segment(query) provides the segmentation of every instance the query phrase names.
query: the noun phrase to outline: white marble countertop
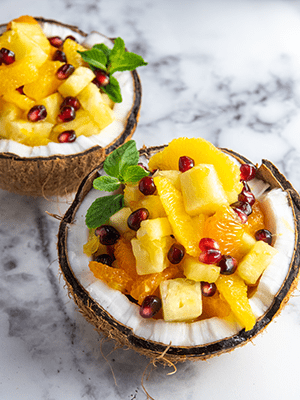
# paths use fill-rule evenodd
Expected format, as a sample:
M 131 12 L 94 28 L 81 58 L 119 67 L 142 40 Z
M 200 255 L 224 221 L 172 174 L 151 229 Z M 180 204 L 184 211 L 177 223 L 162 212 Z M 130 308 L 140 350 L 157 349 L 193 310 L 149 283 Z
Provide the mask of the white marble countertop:
M 24 14 L 56 19 L 77 26 L 88 33 L 97 30 L 111 37 L 122 36 L 129 50 L 141 54 L 150 64 L 139 71 L 143 87 L 143 99 L 139 125 L 134 136 L 139 146 L 163 144 L 178 136 L 201 136 L 219 146 L 234 149 L 258 164 L 262 158 L 271 159 L 300 191 L 300 2 L 295 0 L 222 0 L 184 0 L 42 0 L 36 1 L 0 0 L 0 24 Z M 59 276 L 56 246 L 58 221 L 49 216 L 46 211 L 62 215 L 72 199 L 32 199 L 0 191 L 0 400 L 144 400 L 148 398 L 140 384 L 149 360 L 130 351 L 118 349 L 98 335 L 76 310 Z M 155 400 L 179 400 L 219 399 L 227 400 L 280 399 L 298 400 L 300 396 L 299 382 L 300 362 L 300 297 L 297 289 L 280 316 L 270 324 L 264 333 L 240 349 L 205 362 L 188 362 L 179 366 L 176 374 L 168 375 L 173 369 L 160 367 L 147 369 L 144 381 L 146 389 Z

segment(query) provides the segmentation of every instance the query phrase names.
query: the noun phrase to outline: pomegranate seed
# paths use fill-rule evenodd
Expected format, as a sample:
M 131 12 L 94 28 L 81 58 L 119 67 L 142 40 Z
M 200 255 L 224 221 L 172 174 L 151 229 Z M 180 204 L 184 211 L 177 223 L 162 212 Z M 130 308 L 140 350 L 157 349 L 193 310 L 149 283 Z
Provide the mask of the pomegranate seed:
M 243 185 L 242 193 L 244 191 L 251 191 L 251 190 L 247 182 L 246 181 L 242 181 L 241 179 L 241 181 Z
M 63 39 L 61 37 L 57 36 L 52 36 L 54 37 L 49 37 L 48 39 L 51 45 L 54 47 L 58 48 L 62 46 L 63 44 Z
M 256 167 L 252 166 L 254 165 L 246 164 L 242 164 L 240 168 L 240 179 L 243 181 L 247 181 L 251 180 L 255 177 L 256 173 Z
M 144 169 L 146 171 L 148 171 L 147 167 L 142 163 L 140 162 L 137 164 Z
M 201 282 L 201 289 L 202 293 L 205 297 L 209 297 L 213 296 L 216 292 L 216 285 L 215 283 Z
M 59 134 L 58 139 L 59 143 L 71 143 L 75 141 L 76 139 L 76 135 L 74 130 L 66 130 Z
M 199 257 L 199 261 L 205 264 L 214 264 L 218 263 L 222 256 L 221 251 L 216 249 L 209 249 L 202 252 Z
M 76 42 L 77 42 L 77 40 L 74 36 L 70 35 L 69 35 L 64 39 L 67 40 L 65 39 L 70 39 Z
M 98 69 L 94 71 L 94 72 L 96 76 L 96 80 L 100 86 L 100 87 L 104 87 L 108 85 L 110 82 L 109 76 L 103 71 L 99 69 Z
M 79 100 L 75 97 L 71 96 L 67 96 L 62 103 L 60 107 L 61 110 L 64 106 L 72 106 L 75 110 L 76 112 L 81 106 Z
M 217 265 L 220 267 L 220 273 L 224 275 L 228 275 L 232 274 L 236 271 L 238 263 L 236 259 L 228 255 L 223 255 L 221 259 L 218 263 Z
M 29 111 L 27 115 L 28 120 L 31 122 L 37 122 L 42 120 L 46 118 L 47 116 L 47 111 L 45 107 L 46 106 L 40 105 L 35 105 L 37 106 L 33 106 Z
M 71 106 L 65 106 L 61 108 L 60 113 L 58 116 L 58 119 L 62 122 L 67 122 L 71 121 L 75 119 L 76 115 L 75 109 Z
M 5 65 L 9 65 L 15 62 L 15 56 L 14 52 L 11 51 L 3 47 L 0 51 L 0 61 L 1 65 L 3 62 Z
M 265 229 L 260 229 L 262 230 L 258 230 L 255 234 L 255 239 L 258 241 L 263 241 L 270 245 L 271 245 L 272 241 L 272 234 L 269 230 Z
M 113 258 L 108 254 L 102 254 L 98 256 L 95 259 L 95 261 L 109 266 L 112 266 L 113 260 Z
M 75 69 L 73 65 L 67 63 L 63 65 L 57 70 L 56 75 L 59 80 L 63 80 L 68 78 L 74 71 Z
M 244 190 L 239 194 L 238 199 L 239 201 L 250 204 L 251 207 L 255 202 L 255 197 L 251 191 L 248 191 Z
M 246 216 L 248 216 L 252 213 L 252 209 L 251 205 L 248 202 L 238 201 L 232 204 L 231 205 L 235 212 L 237 209 L 246 214 Z
M 60 50 L 56 50 L 54 54 L 53 55 L 52 60 L 55 61 L 60 61 L 66 63 L 67 61 L 66 54 L 62 51 Z
M 24 85 L 20 86 L 20 87 L 16 89 L 20 94 L 24 95 L 24 90 L 23 92 Z
M 246 213 L 242 211 L 238 208 L 233 208 L 239 218 L 241 223 L 244 224 L 248 221 L 248 217 Z
M 155 193 L 156 189 L 156 188 L 153 177 L 147 176 L 141 179 L 139 183 L 139 191 L 145 195 L 152 195 Z
M 199 243 L 199 247 L 201 251 L 205 251 L 211 249 L 219 250 L 219 245 L 214 239 L 208 238 L 202 238 Z
M 99 237 L 99 240 L 101 244 L 106 245 L 112 245 L 116 243 L 120 237 L 120 235 L 118 231 L 113 227 L 109 225 L 101 225 L 100 227 L 96 228 L 95 233 L 95 235 Z
M 127 220 L 127 224 L 129 228 L 135 231 L 137 231 L 140 227 L 141 222 L 149 218 L 149 211 L 145 208 L 141 208 L 135 211 L 130 214 Z
M 184 172 L 194 167 L 194 160 L 191 158 L 187 156 L 183 156 L 179 158 L 179 170 L 180 172 Z
M 185 254 L 185 250 L 184 246 L 179 243 L 174 243 L 170 248 L 167 254 L 167 257 L 171 264 L 176 264 L 180 263 L 183 258 Z
M 146 296 L 142 303 L 142 304 L 139 311 L 140 315 L 144 318 L 150 318 L 154 316 L 161 308 L 162 305 L 161 300 L 159 297 L 152 295 L 148 295 L 150 296 Z

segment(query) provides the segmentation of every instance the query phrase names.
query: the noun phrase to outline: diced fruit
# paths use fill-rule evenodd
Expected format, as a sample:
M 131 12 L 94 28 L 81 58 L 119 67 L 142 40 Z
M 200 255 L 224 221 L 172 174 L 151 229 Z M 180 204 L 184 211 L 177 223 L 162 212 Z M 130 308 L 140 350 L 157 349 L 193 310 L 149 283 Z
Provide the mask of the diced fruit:
M 130 242 L 121 237 L 115 244 L 114 247 L 114 254 L 118 267 L 122 269 L 123 269 L 135 282 L 138 277 L 136 269 L 136 261 L 133 252 L 132 247 Z
M 88 240 L 83 246 L 83 252 L 89 257 L 91 257 L 98 249 L 99 245 L 99 241 L 97 237 L 96 237 L 94 233 L 94 229 L 90 229 L 89 232 L 89 236 Z
M 181 156 L 185 156 L 187 155 L 193 159 L 196 165 L 201 163 L 204 164 L 213 164 L 216 170 L 227 196 L 229 203 L 233 203 L 237 198 L 243 187 L 242 183 L 240 181 L 240 171 L 238 166 L 225 154 L 203 138 L 178 138 L 171 141 L 167 147 L 162 151 L 153 155 L 149 161 L 149 168 L 151 171 L 156 169 L 169 170 L 178 170 L 178 161 Z
M 202 311 L 202 298 L 200 282 L 195 282 L 182 278 L 178 278 L 164 281 L 160 284 L 160 291 L 161 295 L 164 320 L 168 322 L 177 321 L 187 321 L 195 319 L 201 315 Z
M 2 138 L 6 138 L 9 139 L 11 134 L 11 123 L 17 119 L 21 116 L 22 110 L 14 104 L 1 101 L 0 104 L 0 111 L 1 109 L 0 118 L 0 134 Z
M 250 235 L 254 235 L 257 230 L 266 228 L 265 227 L 264 216 L 260 203 L 257 199 L 256 201 L 252 207 L 252 211 L 251 215 L 248 216 L 248 222 L 244 224 L 244 228 L 246 232 L 248 232 Z
M 179 171 L 173 170 L 158 170 L 154 173 L 153 177 L 154 177 L 158 176 L 168 178 L 177 190 L 181 190 L 180 178 L 181 174 Z
M 235 273 L 231 275 L 220 275 L 216 282 L 216 286 L 222 297 L 226 300 L 230 307 L 234 315 L 241 326 L 245 328 L 246 331 L 250 330 L 254 327 L 256 320 L 251 308 L 247 295 L 247 286 L 241 277 Z
M 102 280 L 106 283 L 112 288 L 120 291 L 123 293 L 129 293 L 133 282 L 129 275 L 123 270 L 118 268 L 114 268 L 104 264 L 94 261 L 90 261 L 89 266 L 90 269 L 93 273 L 95 277 Z
M 149 217 L 149 213 L 147 209 L 145 208 L 139 208 L 130 214 L 127 220 L 128 227 L 133 230 L 136 231 L 140 228 L 141 222 L 147 220 Z
M 62 96 L 57 92 L 56 92 L 44 98 L 40 101 L 40 104 L 44 106 L 47 110 L 47 114 L 46 121 L 56 124 L 57 122 L 57 117 L 59 113 L 60 107 L 60 105 L 62 101 Z
M 93 72 L 90 68 L 84 67 L 79 67 L 59 86 L 58 90 L 62 95 L 64 97 L 71 96 L 75 97 L 91 82 L 94 77 L 94 73 Z
M 18 142 L 29 146 L 44 145 L 48 144 L 49 140 L 48 138 L 53 126 L 54 125 L 50 123 L 45 121 L 32 122 L 24 120 L 20 119 L 13 121 L 9 124 L 8 128 L 10 136 L 14 140 Z
M 100 243 L 106 245 L 111 245 L 115 244 L 120 237 L 120 235 L 118 231 L 113 227 L 109 225 L 101 225 L 100 227 L 96 228 L 95 233 L 95 235 L 100 238 L 99 239 Z
M 180 178 L 181 186 L 185 209 L 188 214 L 192 216 L 202 213 L 212 215 L 220 206 L 229 204 L 225 192 L 213 165 L 207 164 L 200 164 L 181 174 Z
M 192 217 L 192 224 L 195 232 L 197 232 L 197 236 L 199 240 L 204 237 L 204 229 L 206 221 L 208 217 L 207 215 L 203 214 L 199 214 L 199 215 Z
M 218 263 L 217 265 L 220 267 L 220 273 L 224 275 L 228 275 L 233 274 L 236 270 L 238 263 L 236 259 L 228 255 L 223 255 L 221 259 Z
M 138 201 L 145 197 L 140 191 L 138 187 L 138 184 L 133 185 L 127 184 L 124 189 L 124 202 L 126 206 L 132 208 L 130 209 L 134 209 L 137 207 L 135 207 Z
M 183 259 L 185 254 L 185 250 L 183 246 L 179 243 L 173 243 L 169 250 L 167 254 L 167 257 L 171 264 L 179 264 L 182 260 Z
M 69 130 L 74 130 L 78 138 L 81 135 L 90 136 L 99 134 L 100 130 L 98 125 L 90 118 L 90 114 L 84 110 L 81 109 L 76 112 L 76 118 L 71 121 L 62 123 L 58 123 L 53 129 L 53 135 L 52 140 L 54 141 L 59 133 Z
M 109 224 L 112 225 L 122 236 L 125 232 L 129 231 L 129 228 L 127 224 L 127 220 L 129 216 L 131 213 L 131 209 L 128 207 L 123 207 L 109 218 Z
M 151 318 L 160 310 L 161 306 L 161 299 L 157 296 L 151 295 L 153 296 L 147 296 L 144 300 L 140 308 L 140 312 L 139 310 L 140 315 L 144 318 Z
M 34 100 L 33 100 L 26 96 L 20 93 L 18 90 L 14 89 L 14 90 L 6 92 L 3 96 L 3 100 L 4 100 L 9 103 L 13 103 L 14 104 L 23 110 L 27 110 L 33 107 L 35 103 Z
M 63 50 L 66 55 L 69 64 L 70 63 L 71 64 L 76 68 L 83 66 L 87 67 L 89 65 L 88 64 L 84 62 L 81 56 L 77 51 L 86 51 L 86 48 L 85 48 L 81 45 L 75 41 L 67 38 L 64 42 L 63 45 Z
M 185 172 L 194 167 L 195 164 L 193 159 L 187 156 L 181 156 L 179 159 L 179 165 L 178 167 L 180 172 Z
M 249 252 L 256 242 L 255 238 L 251 235 L 246 232 L 244 232 L 242 237 L 241 238 L 241 244 L 238 251 L 237 253 L 236 251 L 235 258 L 238 260 L 242 259 L 245 255 Z
M 104 129 L 108 125 L 113 122 L 114 118 L 114 113 L 110 108 L 103 100 L 101 94 L 99 90 L 96 86 L 91 83 L 89 83 L 78 95 L 77 97 L 81 105 L 85 110 L 89 112 L 94 121 L 99 127 L 100 129 Z
M 275 254 L 277 254 L 278 251 L 263 241 L 257 241 L 250 251 L 241 261 L 238 266 L 238 273 L 241 278 L 249 285 L 254 285 L 257 281 L 260 276 L 270 263 Z
M 220 272 L 220 267 L 210 264 L 206 264 L 201 262 L 196 258 L 186 255 L 182 263 L 184 271 L 184 274 L 188 279 L 200 282 L 203 281 L 211 283 L 216 281 L 219 276 Z
M 146 236 L 148 241 L 149 240 L 151 241 L 156 240 L 160 240 L 162 237 L 171 235 L 172 233 L 172 228 L 169 222 L 168 218 L 164 217 L 162 218 L 148 219 L 141 222 L 139 230 L 137 232 L 137 238 L 143 240 L 143 237 Z
M 199 255 L 200 251 L 198 245 L 199 241 L 199 237 L 197 233 L 194 229 L 191 216 L 187 214 L 184 207 L 182 194 L 177 190 L 167 178 L 158 176 L 153 179 L 154 180 L 159 196 L 167 215 L 173 231 L 173 233 L 177 241 L 185 247 L 187 253 L 193 256 Z
M 140 208 L 146 208 L 149 212 L 149 218 L 152 219 L 163 217 L 166 217 L 167 215 L 162 204 L 159 196 L 155 195 L 150 195 L 146 196 L 143 196 L 136 204 L 132 203 L 132 207 L 130 207 L 134 210 Z
M 217 291 L 213 296 L 209 297 L 208 297 L 203 294 L 202 298 L 202 302 L 203 310 L 202 316 L 206 318 L 210 318 L 214 317 L 225 318 L 229 316 L 231 311 L 229 304 L 223 299 L 222 299 Z

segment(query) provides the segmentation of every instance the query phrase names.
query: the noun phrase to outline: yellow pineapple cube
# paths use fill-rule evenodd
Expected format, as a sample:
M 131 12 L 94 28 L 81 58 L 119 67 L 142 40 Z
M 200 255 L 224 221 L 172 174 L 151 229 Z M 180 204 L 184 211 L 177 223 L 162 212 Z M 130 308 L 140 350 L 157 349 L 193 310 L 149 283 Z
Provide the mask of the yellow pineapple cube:
M 158 176 L 164 177 L 170 180 L 170 181 L 174 186 L 177 190 L 181 190 L 181 186 L 180 179 L 181 172 L 176 170 L 158 170 L 152 175 L 155 176 L 155 177 Z
M 123 234 L 131 229 L 128 227 L 127 220 L 132 211 L 129 207 L 124 207 L 118 211 L 109 218 L 109 224 L 113 226 L 119 233 L 123 235 Z
M 12 103 L 19 107 L 20 109 L 24 110 L 28 110 L 34 106 L 36 102 L 25 95 L 24 95 L 20 93 L 16 90 L 14 88 L 14 90 L 6 92 L 3 96 L 3 100 L 4 100 L 9 103 Z
M 88 50 L 81 45 L 73 40 L 68 38 L 64 41 L 63 46 L 63 51 L 65 54 L 68 61 L 68 63 L 72 64 L 75 68 L 75 69 L 81 66 L 83 66 L 88 67 L 88 63 L 84 62 L 81 56 L 77 51 L 84 51 Z
M 61 95 L 65 97 L 70 96 L 76 97 L 80 91 L 81 92 L 95 77 L 95 76 L 93 72 L 90 68 L 84 67 L 79 67 L 75 69 L 75 71 L 58 87 L 58 91 L 62 94 Z
M 47 116 L 45 120 L 46 121 L 56 125 L 57 122 L 57 117 L 60 111 L 60 107 L 63 101 L 63 99 L 61 95 L 57 92 L 46 97 L 39 102 L 40 105 L 44 105 L 47 111 Z
M 172 228 L 169 222 L 167 216 L 162 218 L 148 219 L 141 222 L 140 228 L 138 229 L 137 234 L 137 238 L 141 240 L 143 243 L 143 237 L 147 238 L 146 240 L 152 241 L 155 240 L 160 240 L 162 237 L 171 235 L 172 233 Z
M 22 111 L 19 107 L 12 103 L 7 103 L 2 100 L 0 102 L 0 134 L 1 138 L 9 139 L 11 136 L 11 122 L 21 117 L 22 113 Z
M 266 243 L 262 241 L 257 241 L 246 256 L 244 257 L 238 265 L 238 269 L 237 270 L 240 277 L 249 285 L 254 285 L 257 281 L 263 272 L 268 266 L 272 260 L 274 256 L 278 253 L 278 250 Z
M 180 176 L 181 188 L 186 212 L 192 216 L 202 213 L 210 215 L 214 214 L 220 206 L 228 204 L 228 200 L 227 198 L 221 182 L 213 165 L 211 164 L 200 164 L 182 173 Z
M 187 321 L 195 319 L 202 314 L 202 298 L 200 282 L 194 282 L 184 278 L 177 278 L 164 281 L 160 284 L 160 290 L 162 302 L 162 307 L 164 320 L 168 322 L 172 322 Z
M 35 122 L 30 122 L 25 120 L 21 120 L 16 120 L 11 122 L 10 127 L 10 132 L 11 138 L 16 141 L 23 144 L 30 146 L 34 146 L 45 145 L 49 143 L 49 135 L 54 124 L 45 121 Z
M 110 108 L 103 100 L 99 89 L 93 83 L 89 83 L 78 95 L 77 97 L 80 103 L 84 110 L 88 111 L 91 117 L 101 130 L 113 122 L 114 118 L 114 113 Z
M 135 210 L 136 209 L 140 207 L 136 207 L 137 203 L 142 199 L 147 197 L 143 195 L 139 189 L 138 184 L 126 184 L 126 185 L 124 189 L 124 202 L 126 206 L 131 208 L 131 210 Z
M 58 123 L 53 129 L 53 137 L 57 137 L 58 134 L 66 130 L 74 130 L 77 137 L 81 135 L 90 136 L 99 134 L 99 127 L 90 116 L 88 112 L 80 108 L 76 113 L 76 118 L 71 121 L 62 123 Z
M 146 208 L 149 212 L 149 218 L 152 219 L 163 217 L 166 217 L 167 215 L 162 204 L 159 196 L 155 195 L 148 195 L 143 197 L 133 206 L 133 210 L 135 210 L 139 208 Z
M 198 282 L 202 281 L 211 283 L 215 282 L 218 278 L 220 274 L 220 267 L 212 264 L 205 264 L 201 262 L 196 258 L 187 255 L 183 258 L 182 264 L 184 271 L 184 275 L 189 279 Z

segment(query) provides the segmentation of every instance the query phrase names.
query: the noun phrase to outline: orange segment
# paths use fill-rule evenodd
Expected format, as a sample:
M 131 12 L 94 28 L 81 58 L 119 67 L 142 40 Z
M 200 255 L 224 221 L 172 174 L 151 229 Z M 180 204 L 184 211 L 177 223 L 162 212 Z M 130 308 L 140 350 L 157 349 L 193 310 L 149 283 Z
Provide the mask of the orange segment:
M 129 293 L 131 287 L 133 282 L 131 278 L 127 273 L 127 272 L 123 270 L 118 268 L 114 268 L 98 262 L 94 261 L 90 261 L 89 266 L 90 269 L 93 273 L 95 277 L 102 280 L 106 283 L 112 288 L 120 291 L 123 293 Z
M 67 62 L 71 64 L 76 68 L 80 66 L 87 66 L 89 65 L 85 62 L 84 62 L 81 56 L 77 51 L 86 51 L 86 50 L 83 46 L 71 39 L 66 39 L 64 42 L 63 46 L 63 50 L 66 56 L 67 60 Z
M 264 229 L 265 227 L 264 219 L 264 215 L 262 209 L 258 200 L 257 199 L 252 207 L 252 213 L 248 216 L 248 220 L 246 224 L 244 224 L 244 227 L 245 231 L 252 235 L 254 235 L 257 230 Z
M 255 324 L 256 320 L 251 308 L 247 295 L 247 286 L 241 278 L 236 274 L 230 275 L 220 275 L 216 283 L 217 288 L 220 293 L 231 307 L 231 309 L 237 320 L 246 331 L 252 329 Z
M 162 151 L 152 156 L 149 162 L 149 169 L 152 170 L 158 169 L 165 170 L 179 170 L 178 164 L 180 156 L 189 156 L 194 160 L 195 164 L 213 164 L 221 181 L 230 203 L 235 202 L 242 189 L 242 185 L 240 181 L 240 174 L 239 167 L 224 153 L 209 142 L 202 138 L 178 138 L 171 141 L 167 147 Z
M 135 280 L 138 276 L 137 272 L 136 271 L 136 260 L 133 253 L 131 243 L 127 241 L 122 238 L 121 237 L 114 246 L 114 255 L 117 262 L 118 267 L 122 269 L 127 272 L 130 277 Z
M 239 252 L 239 249 L 243 241 L 241 241 L 244 231 L 243 225 L 240 223 L 236 214 L 231 207 L 226 206 L 222 206 L 214 215 L 208 218 L 205 224 L 203 236 L 206 237 L 211 238 L 217 241 L 223 254 L 230 255 L 235 258 Z
M 182 195 L 167 178 L 162 177 L 158 177 L 154 177 L 154 181 L 163 206 L 167 215 L 175 237 L 177 241 L 181 243 L 185 248 L 187 253 L 195 257 L 200 254 L 199 245 L 199 234 L 195 231 L 192 219 L 185 211 Z
M 211 297 L 207 297 L 203 296 L 202 299 L 203 312 L 202 316 L 205 318 L 209 318 L 216 317 L 223 318 L 228 317 L 231 311 L 231 309 L 229 305 L 226 301 L 221 298 L 218 292 L 217 292 Z

